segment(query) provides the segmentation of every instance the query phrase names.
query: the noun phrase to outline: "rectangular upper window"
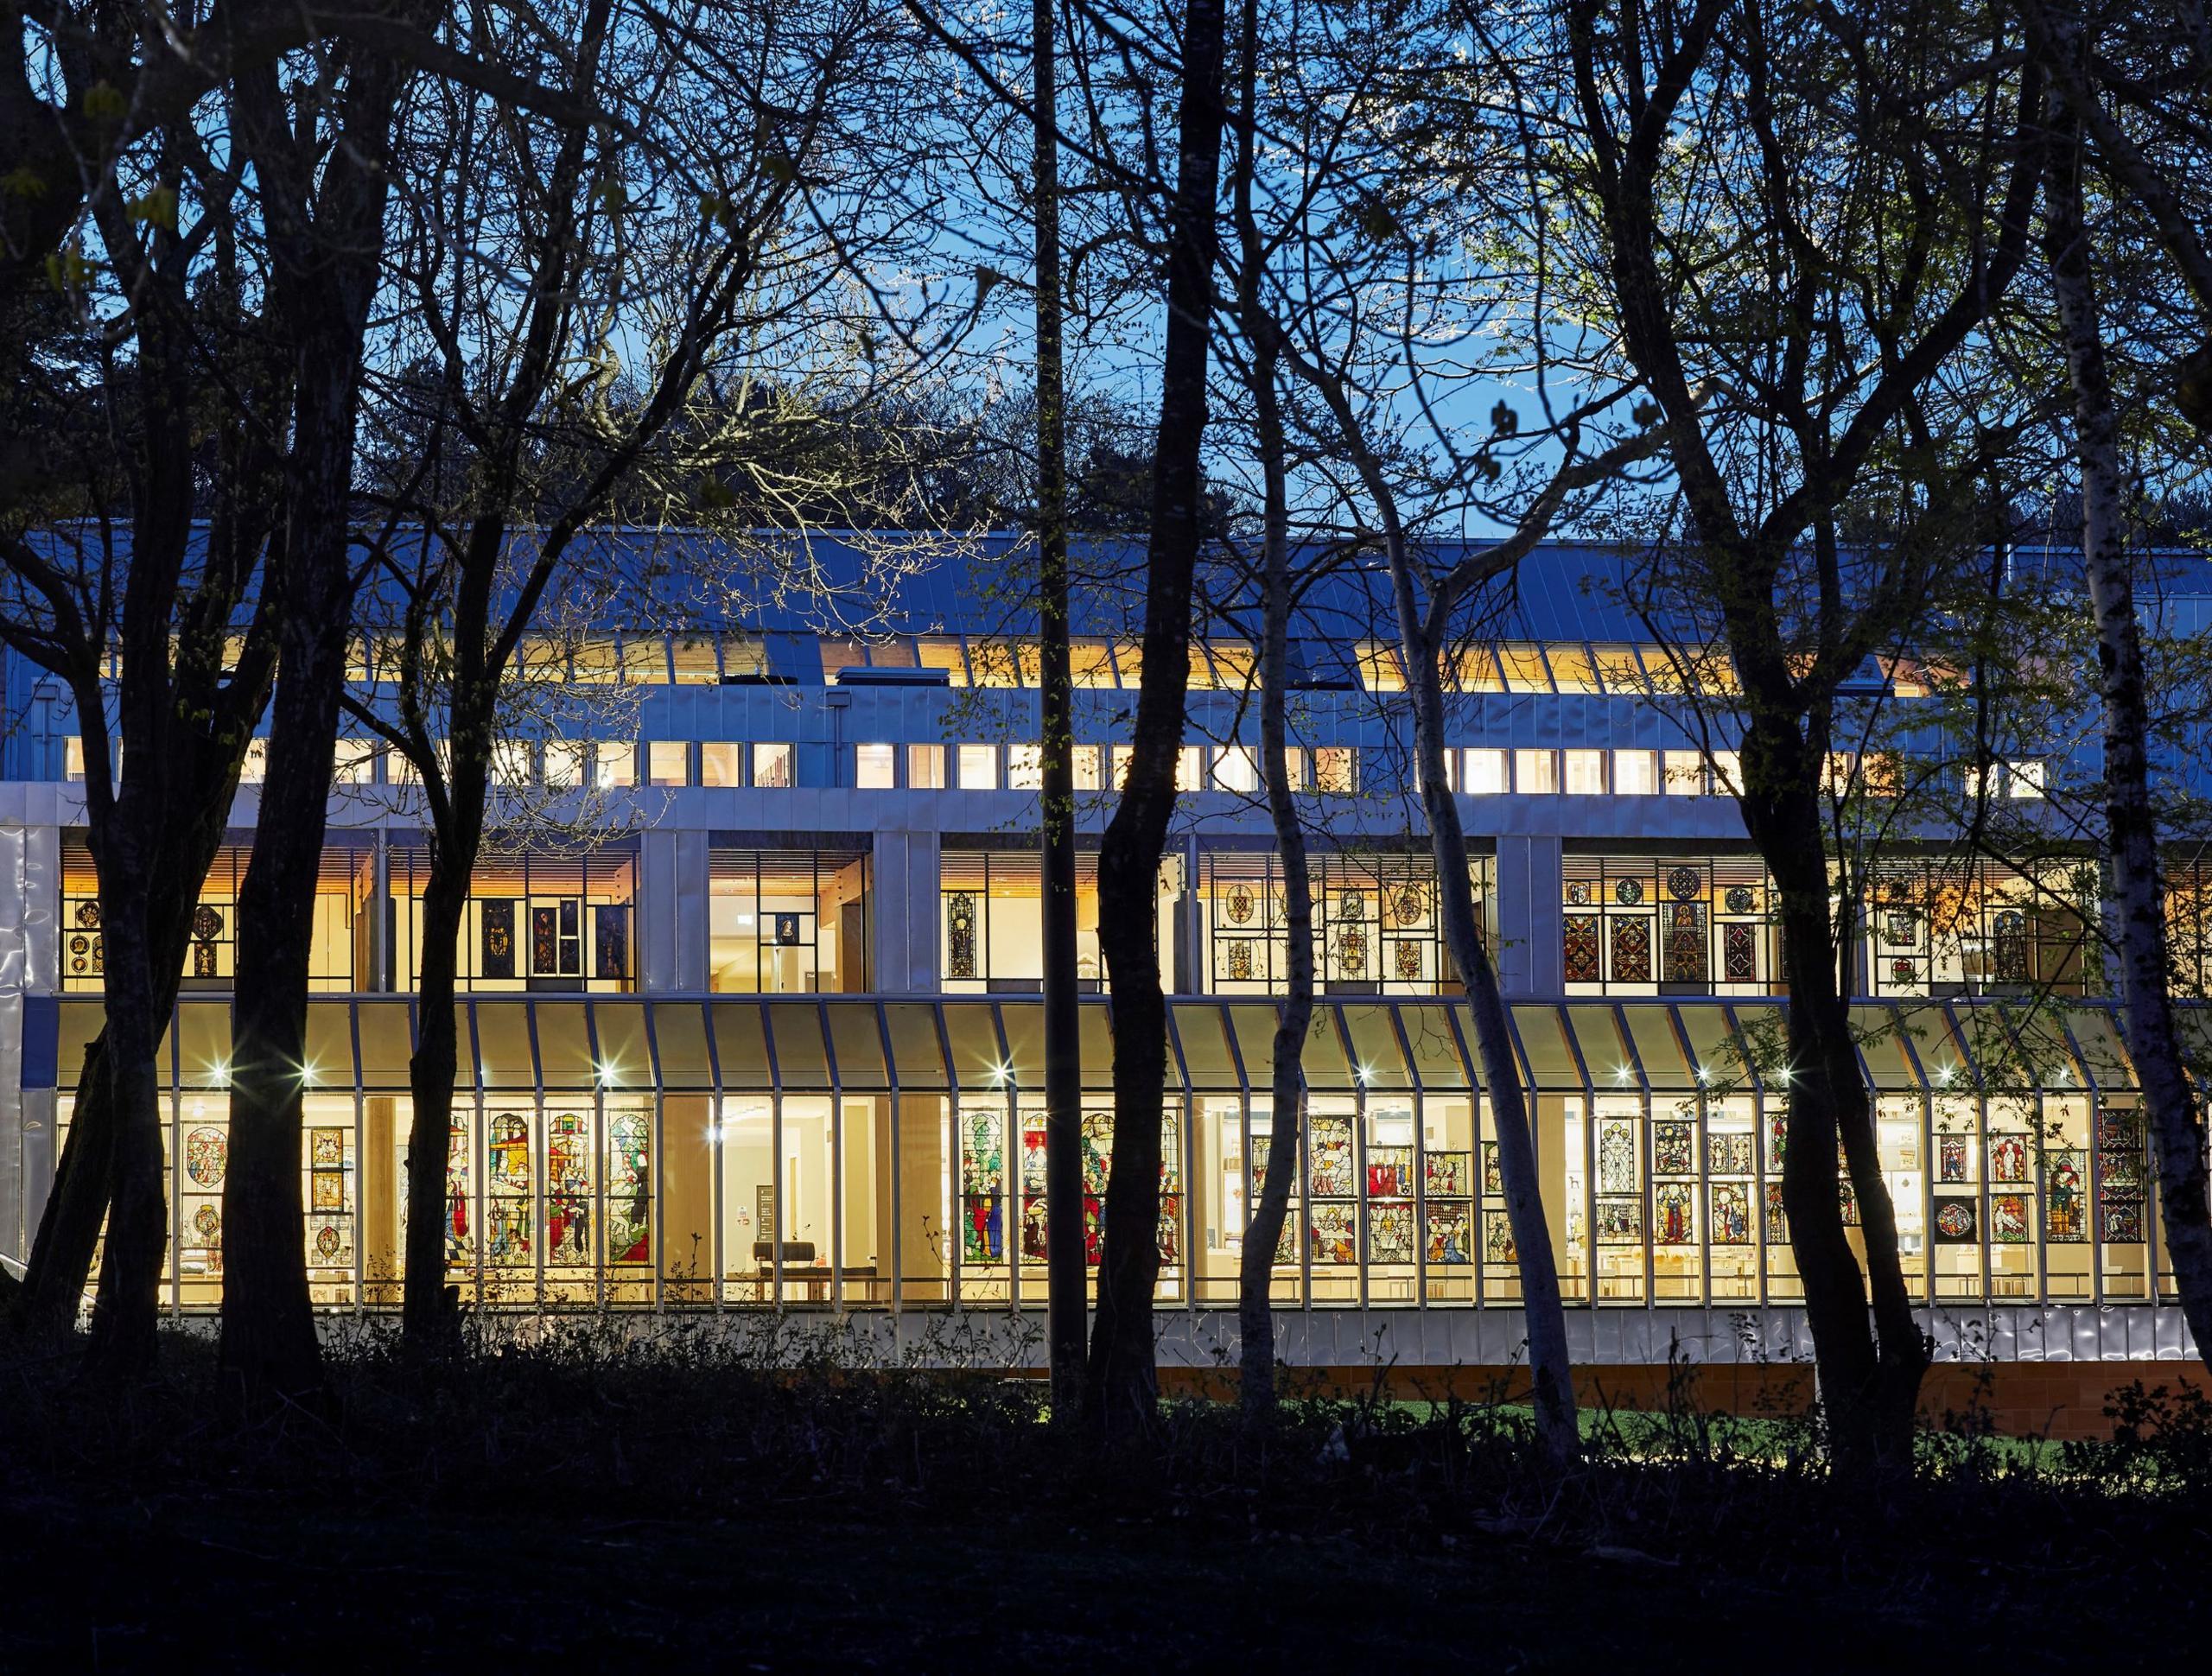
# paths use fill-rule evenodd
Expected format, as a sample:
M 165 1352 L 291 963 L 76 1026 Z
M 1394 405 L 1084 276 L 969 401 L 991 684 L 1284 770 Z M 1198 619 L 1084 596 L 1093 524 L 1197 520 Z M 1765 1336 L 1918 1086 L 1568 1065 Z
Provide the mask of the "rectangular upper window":
M 895 784 L 896 746 L 887 743 L 864 743 L 856 746 L 855 784 L 858 789 L 893 789 Z
M 789 743 L 756 743 L 753 746 L 753 784 L 757 787 L 788 788 L 795 784 L 794 746 Z

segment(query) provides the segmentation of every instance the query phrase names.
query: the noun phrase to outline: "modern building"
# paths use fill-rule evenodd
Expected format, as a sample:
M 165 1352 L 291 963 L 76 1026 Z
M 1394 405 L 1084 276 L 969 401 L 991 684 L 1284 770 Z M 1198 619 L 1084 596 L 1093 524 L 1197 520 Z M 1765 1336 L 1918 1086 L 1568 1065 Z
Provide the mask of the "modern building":
M 570 809 L 558 833 L 524 828 L 479 868 L 464 934 L 461 1092 L 446 1178 L 449 1275 L 481 1307 L 1020 1313 L 1045 1296 L 1036 654 L 1003 540 L 938 560 L 878 594 L 857 549 L 829 547 L 830 600 L 552 639 L 531 649 L 582 720 L 501 747 L 509 810 Z M 1531 557 L 1498 633 L 1463 649 L 1452 757 L 1580 1356 L 1592 1364 L 1787 1360 L 1806 1343 L 1778 1187 L 1785 1082 L 1762 1067 L 1784 1001 L 1765 874 L 1726 787 L 1732 769 L 1605 550 L 1560 544 Z M 2095 867 L 1962 862 L 1951 835 L 1922 828 L 1895 840 L 1870 878 L 1857 970 L 1864 1061 L 1910 1279 L 1946 1355 L 2082 1362 L 2183 1355 L 2129 1063 L 2094 953 Z M 1274 1282 L 1287 1355 L 1316 1365 L 1498 1366 L 1516 1359 L 1518 1281 L 1474 1043 L 1438 925 L 1433 865 L 1404 778 L 1408 728 L 1376 578 L 1353 570 L 1309 599 L 1295 628 L 1291 722 L 1312 825 L 1320 999 L 1306 1056 L 1312 1111 Z M 1160 1281 L 1172 1356 L 1203 1362 L 1232 1331 L 1243 1225 L 1270 1142 L 1269 1055 L 1285 958 L 1280 860 L 1257 788 L 1255 615 L 1217 604 L 1193 653 L 1185 805 L 1159 885 L 1158 941 L 1173 994 Z M 423 843 L 404 773 L 370 740 L 343 741 L 315 938 L 302 1231 L 316 1301 L 336 1311 L 397 1302 Z M 102 943 L 67 695 L 11 656 L 0 828 L 0 1253 L 25 1254 L 67 1129 L 84 1048 L 99 1029 Z M 232 921 L 257 812 L 257 754 L 203 901 L 163 1064 L 168 1081 L 171 1307 L 205 1311 L 220 1297 Z M 1103 831 L 1135 702 L 1138 639 L 1112 549 L 1094 550 L 1074 655 L 1084 844 Z M 1108 1167 L 1112 1007 L 1096 955 L 1094 868 L 1080 867 L 1087 1190 L 1096 1202 Z M 2048 739 L 1967 769 L 1993 797 L 2029 806 L 2081 766 L 2078 749 Z M 1868 665 L 1862 698 L 1909 719 L 1929 677 L 1900 658 Z M 2212 629 L 2212 573 L 2198 567 L 2156 604 L 2166 628 Z M 2177 939 L 2202 969 L 2199 873 L 2177 863 Z

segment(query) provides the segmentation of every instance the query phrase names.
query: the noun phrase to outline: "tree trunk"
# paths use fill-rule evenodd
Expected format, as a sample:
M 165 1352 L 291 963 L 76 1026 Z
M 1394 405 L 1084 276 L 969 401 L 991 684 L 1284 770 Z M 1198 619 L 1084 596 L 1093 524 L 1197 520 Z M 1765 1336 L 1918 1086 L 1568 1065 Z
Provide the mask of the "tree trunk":
M 1167 312 L 1149 533 L 1141 679 L 1128 780 L 1102 845 L 1099 868 L 1101 940 L 1112 987 L 1116 1035 L 1113 1154 L 1104 1211 L 1103 1247 L 1086 1410 L 1091 1425 L 1107 1437 L 1150 1430 L 1157 1413 L 1153 1297 L 1159 1267 L 1158 1233 L 1166 1019 L 1154 934 L 1160 863 L 1176 797 L 1176 771 L 1185 727 L 1193 577 L 1200 535 L 1200 450 L 1207 413 L 1206 375 L 1216 248 L 1216 202 L 1224 117 L 1222 87 L 1224 17 L 1222 0 L 1192 0 L 1185 20 L 1177 182 L 1169 235 Z
M 105 1066 L 111 1129 L 106 1237 L 86 1361 L 89 1374 L 128 1379 L 149 1372 L 155 1361 L 160 1279 L 168 1243 L 167 1197 L 163 1181 L 162 1080 L 156 1063 L 156 1048 L 168 1019 L 156 1017 L 146 940 L 144 878 L 137 860 L 110 850 L 101 872 L 126 875 L 112 890 L 103 877 L 103 937 L 115 961 L 105 974 Z M 104 911 L 111 899 L 118 911 L 111 918 Z
M 268 771 L 252 856 L 239 897 L 229 1169 L 223 1197 L 226 1255 L 219 1363 L 249 1402 L 312 1394 L 321 1387 L 321 1362 L 306 1279 L 302 1174 L 302 1098 L 308 1071 L 305 1038 L 314 912 L 326 826 L 352 594 L 343 517 L 323 524 L 288 559 L 281 674 L 273 704 Z
M 72 1122 L 41 1217 L 25 1273 L 13 1305 L 12 1324 L 19 1333 L 38 1344 L 59 1344 L 73 1330 L 110 1201 L 115 1128 L 114 1108 L 106 1081 L 106 1035 L 105 1028 L 88 1048 L 79 1078 Z
M 403 1329 L 406 1343 L 413 1349 L 434 1348 L 446 1341 L 456 1322 L 447 1303 L 447 1181 L 459 1045 L 455 1010 L 459 943 L 465 918 L 474 859 L 454 868 L 440 845 L 423 896 L 420 971 L 416 985 L 416 1044 L 410 1063 L 411 1118 L 408 1140 Z
M 1033 7 L 1037 505 L 1039 566 L 1043 971 L 1045 1060 L 1048 1343 L 1054 1418 L 1065 1421 L 1079 1416 L 1085 1390 L 1088 1269 L 1081 1148 L 1081 1091 L 1072 723 L 1063 360 L 1063 308 L 1057 138 L 1056 0 L 1036 0 Z
M 265 182 L 272 297 L 290 328 L 296 393 L 282 524 L 267 575 L 279 614 L 280 678 L 274 697 L 261 819 L 238 905 L 230 1167 L 225 1187 L 226 1275 L 218 1365 L 247 1403 L 321 1393 L 321 1361 L 306 1279 L 301 1145 L 309 954 L 354 591 L 350 522 L 364 337 L 382 265 L 391 132 L 403 75 L 395 63 L 366 50 L 344 54 L 349 73 L 335 122 L 294 133 L 272 69 L 238 76 L 230 107 L 243 152 Z
M 1274 1419 L 1277 1402 L 1272 1282 L 1294 1182 L 1300 1166 L 1306 1092 L 1301 1055 L 1312 1019 L 1314 987 L 1312 890 L 1306 841 L 1289 771 L 1286 725 L 1288 623 L 1291 607 L 1285 448 L 1271 331 L 1255 332 L 1253 389 L 1259 450 L 1264 480 L 1263 630 L 1261 703 L 1262 757 L 1268 803 L 1284 876 L 1286 929 L 1288 943 L 1287 989 L 1273 1043 L 1268 1159 L 1243 1237 L 1239 1266 L 1240 1400 L 1243 1422 L 1255 1427 Z M 1248 5 L 1245 44 L 1248 79 L 1254 33 Z M 1247 238 L 1244 259 L 1249 272 L 1257 240 Z
M 2158 869 L 2158 822 L 2151 789 L 2144 662 L 2125 527 L 2126 494 L 2117 420 L 2078 178 L 2082 160 L 2077 114 L 2062 101 L 2047 177 L 2046 245 L 2075 403 L 2075 446 L 2082 477 L 2084 565 L 2095 623 L 2102 716 L 2104 797 L 2121 988 L 2121 1019 L 2156 1155 L 2162 1228 L 2184 1314 L 2202 1359 L 2212 1360 L 2212 1215 L 2209 1215 L 2204 1128 L 2189 1080 L 2171 997 L 2164 892 Z
M 1899 1254 L 1894 1209 L 1880 1166 L 1872 1103 L 1852 1033 L 1848 995 L 1840 979 L 1840 949 L 1831 908 L 1819 789 L 1825 762 L 1787 722 L 1754 718 L 1745 736 L 1742 757 L 1746 824 L 1775 879 L 1788 1003 L 1785 1013 L 1787 1113 L 1782 1193 L 1815 1347 L 1817 1375 L 1837 1470 L 1848 1476 L 1910 1467 L 1916 1395 L 1929 1361 L 1928 1338 L 1914 1317 Z M 1844 1231 L 1837 1162 L 1840 1145 L 1858 1207 L 1868 1265 L 1864 1279 Z
M 1565 1464 L 1580 1454 L 1579 1425 L 1559 1275 L 1541 1197 L 1533 1133 L 1507 1013 L 1476 916 L 1465 835 L 1445 765 L 1440 625 L 1421 626 L 1405 540 L 1395 532 L 1387 542 L 1408 681 L 1412 692 L 1418 772 L 1436 870 L 1440 917 L 1452 955 L 1465 987 L 1498 1152 L 1501 1179 L 1516 1254 L 1539 1440 L 1554 1464 Z

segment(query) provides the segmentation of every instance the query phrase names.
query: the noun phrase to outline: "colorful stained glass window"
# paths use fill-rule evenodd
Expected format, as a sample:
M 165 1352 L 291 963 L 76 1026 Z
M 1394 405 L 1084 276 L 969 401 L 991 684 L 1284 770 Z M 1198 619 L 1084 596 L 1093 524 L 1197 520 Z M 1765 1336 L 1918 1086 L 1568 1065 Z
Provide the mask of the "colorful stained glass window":
M 1968 1147 L 1967 1138 L 1962 1135 L 1942 1135 L 1937 1137 L 1938 1180 L 1949 1184 L 1967 1182 Z
M 1700 904 L 1676 903 L 1666 907 L 1664 970 L 1668 982 L 1700 984 L 1708 981 L 1706 910 Z
M 1642 1201 L 1635 1198 L 1601 1198 L 1596 1202 L 1596 1242 L 1602 1246 L 1638 1245 L 1642 1242 Z
M 1747 1132 L 1709 1133 L 1707 1144 L 1708 1173 L 1718 1176 L 1747 1176 L 1753 1172 L 1752 1135 Z
M 1348 1117 L 1316 1114 L 1311 1122 L 1309 1178 L 1308 1191 L 1314 1197 L 1349 1197 L 1356 1191 L 1352 1143 L 1352 1124 Z
M 1650 933 L 1648 922 L 1640 918 L 1620 918 L 1611 921 L 1611 981 L 1617 982 L 1646 982 L 1650 981 Z
M 1411 1263 L 1414 1260 L 1414 1206 L 1404 1200 L 1371 1203 L 1369 1211 L 1370 1260 L 1376 1263 Z
M 2029 1179 L 2028 1154 L 2025 1137 L 2017 1134 L 2005 1134 L 1993 1137 L 1990 1141 L 1990 1179 L 1994 1182 L 2018 1183 Z
M 563 1266 L 584 1266 L 593 1261 L 592 1116 L 588 1113 L 556 1111 L 548 1114 L 545 1203 L 547 1263 Z
M 2085 1154 L 2074 1151 L 2054 1151 L 2046 1159 L 2046 1195 L 2045 1237 L 2052 1242 L 2079 1243 L 2087 1241 L 2087 1197 L 2085 1189 Z
M 1432 1267 L 1471 1265 L 1472 1258 L 1470 1207 L 1462 1203 L 1445 1204 L 1430 1203 L 1426 1209 L 1426 1261 Z
M 1605 1119 L 1599 1124 L 1598 1189 L 1601 1194 L 1632 1194 L 1637 1189 L 1635 1124 L 1630 1119 Z
M 487 1125 L 484 1255 L 487 1263 L 510 1267 L 525 1265 L 531 1260 L 531 1120 L 526 1113 L 507 1112 L 489 1114 Z
M 227 1139 L 223 1130 L 202 1125 L 188 1131 L 186 1137 L 185 1157 L 187 1173 L 194 1186 L 211 1192 L 221 1187 L 227 1171 Z
M 1497 1196 L 1503 1194 L 1502 1165 L 1498 1144 L 1493 1141 L 1484 1141 L 1482 1145 L 1483 1184 L 1482 1190 L 1485 1195 Z
M 973 980 L 977 974 L 977 929 L 979 893 L 971 892 L 954 892 L 945 894 L 948 941 L 947 978 Z
M 1751 1243 L 1749 1189 L 1745 1184 L 1732 1182 L 1714 1184 L 1709 1188 L 1710 1240 L 1714 1246 L 1746 1246 Z
M 1002 1111 L 982 1106 L 961 1114 L 962 1257 L 965 1263 L 987 1263 L 1002 1260 L 1005 1254 L 1006 1177 Z
M 1595 916 L 1569 914 L 1563 918 L 1562 955 L 1565 981 L 1571 983 L 1593 983 L 1600 981 L 1599 919 Z
M 1764 1241 L 1768 1247 L 1787 1247 L 1789 1243 L 1789 1224 L 1782 1186 L 1777 1183 L 1769 1183 L 1764 1189 L 1765 1222 Z
M 1682 1176 L 1694 1173 L 1695 1123 L 1675 1120 L 1656 1120 L 1652 1125 L 1654 1174 L 1662 1176 Z
M 1370 1147 L 1367 1160 L 1367 1192 L 1371 1198 L 1410 1197 L 1414 1191 L 1413 1152 L 1409 1147 Z
M 470 1260 L 471 1243 L 470 1211 L 472 1169 L 467 1115 L 456 1112 L 450 1124 L 446 1178 L 447 1207 L 445 1216 L 447 1260 L 449 1266 L 467 1264 Z
M 593 911 L 594 937 L 594 976 L 602 980 L 622 980 L 629 975 L 629 907 L 620 905 L 596 905 Z
M 1661 1184 L 1655 1190 L 1653 1204 L 1654 1242 L 1662 1245 L 1683 1245 L 1695 1242 L 1692 1185 L 1681 1181 Z
M 1309 1225 L 1313 1262 L 1325 1266 L 1351 1266 L 1357 1261 L 1357 1221 L 1354 1208 L 1348 1204 L 1324 1204 L 1313 1206 Z
M 353 1260 L 351 1179 L 346 1149 L 346 1131 L 343 1127 L 316 1125 L 305 1130 L 308 1165 L 308 1261 L 311 1267 L 350 1268 Z
M 1464 1152 L 1437 1152 L 1426 1154 L 1424 1162 L 1426 1194 L 1432 1198 L 1465 1197 L 1471 1192 L 1471 1155 Z
M 1505 1267 L 1518 1266 L 1517 1248 L 1507 1213 L 1502 1210 L 1486 1210 L 1483 1216 L 1485 1261 L 1490 1264 Z
M 609 1114 L 606 1204 L 608 1260 L 619 1264 L 639 1264 L 652 1261 L 652 1133 L 650 1116 L 641 1112 L 621 1112 Z
M 2104 1243 L 2117 1245 L 2143 1244 L 2145 1238 L 2145 1201 L 2141 1194 L 2106 1191 L 2102 1197 L 2100 1234 Z
M 510 980 L 515 978 L 515 903 L 510 898 L 488 898 L 479 903 L 480 949 L 479 968 L 485 979 Z
M 2029 1240 L 2030 1219 L 2027 1197 L 2023 1194 L 1993 1194 L 1990 1203 L 1991 1239 L 1999 1243 L 2013 1244 L 2024 1243 Z
M 1975 1202 L 1968 1198 L 1938 1198 L 1936 1203 L 1934 1215 L 1934 1231 L 1936 1242 L 1947 1244 L 1973 1243 L 1976 1238 L 1978 1220 Z
M 1726 981 L 1733 983 L 1754 982 L 1758 980 L 1757 928 L 1750 924 L 1730 923 L 1722 926 L 1723 973 Z

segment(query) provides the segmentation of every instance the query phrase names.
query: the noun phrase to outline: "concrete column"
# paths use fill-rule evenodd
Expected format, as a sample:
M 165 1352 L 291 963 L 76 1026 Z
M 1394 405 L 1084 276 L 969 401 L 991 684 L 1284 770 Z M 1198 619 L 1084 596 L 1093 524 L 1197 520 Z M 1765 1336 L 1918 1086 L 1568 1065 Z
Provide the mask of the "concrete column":
M 1492 921 L 1501 987 L 1507 996 L 1555 998 L 1564 993 L 1560 948 L 1561 841 L 1549 835 L 1501 835 L 1497 841 Z
M 705 992 L 710 984 L 711 901 L 710 852 L 708 832 L 695 828 L 677 831 L 675 837 L 674 899 L 672 938 L 676 952 L 676 985 L 684 992 Z
M 871 916 L 874 940 L 874 987 L 883 994 L 926 994 L 937 991 L 941 847 L 939 835 L 931 831 L 877 831 L 874 839 L 874 899 Z
M 61 987 L 60 959 L 61 831 L 57 826 L 36 825 L 25 829 L 20 875 L 21 910 L 19 924 L 23 937 L 23 987 L 31 993 L 54 994 Z
M 391 858 L 388 832 L 379 826 L 374 833 L 372 887 L 366 910 L 370 917 L 370 945 L 369 972 L 364 987 L 377 991 L 390 991 L 396 987 L 391 966 L 393 915 L 391 888 Z
M 639 940 L 639 968 L 641 988 L 650 992 L 700 993 L 707 988 L 710 931 L 708 834 L 700 830 L 651 829 L 641 835 L 636 918 Z
M 677 882 L 677 834 L 655 828 L 640 835 L 636 915 L 640 987 L 650 992 L 677 990 L 678 955 L 676 931 Z

